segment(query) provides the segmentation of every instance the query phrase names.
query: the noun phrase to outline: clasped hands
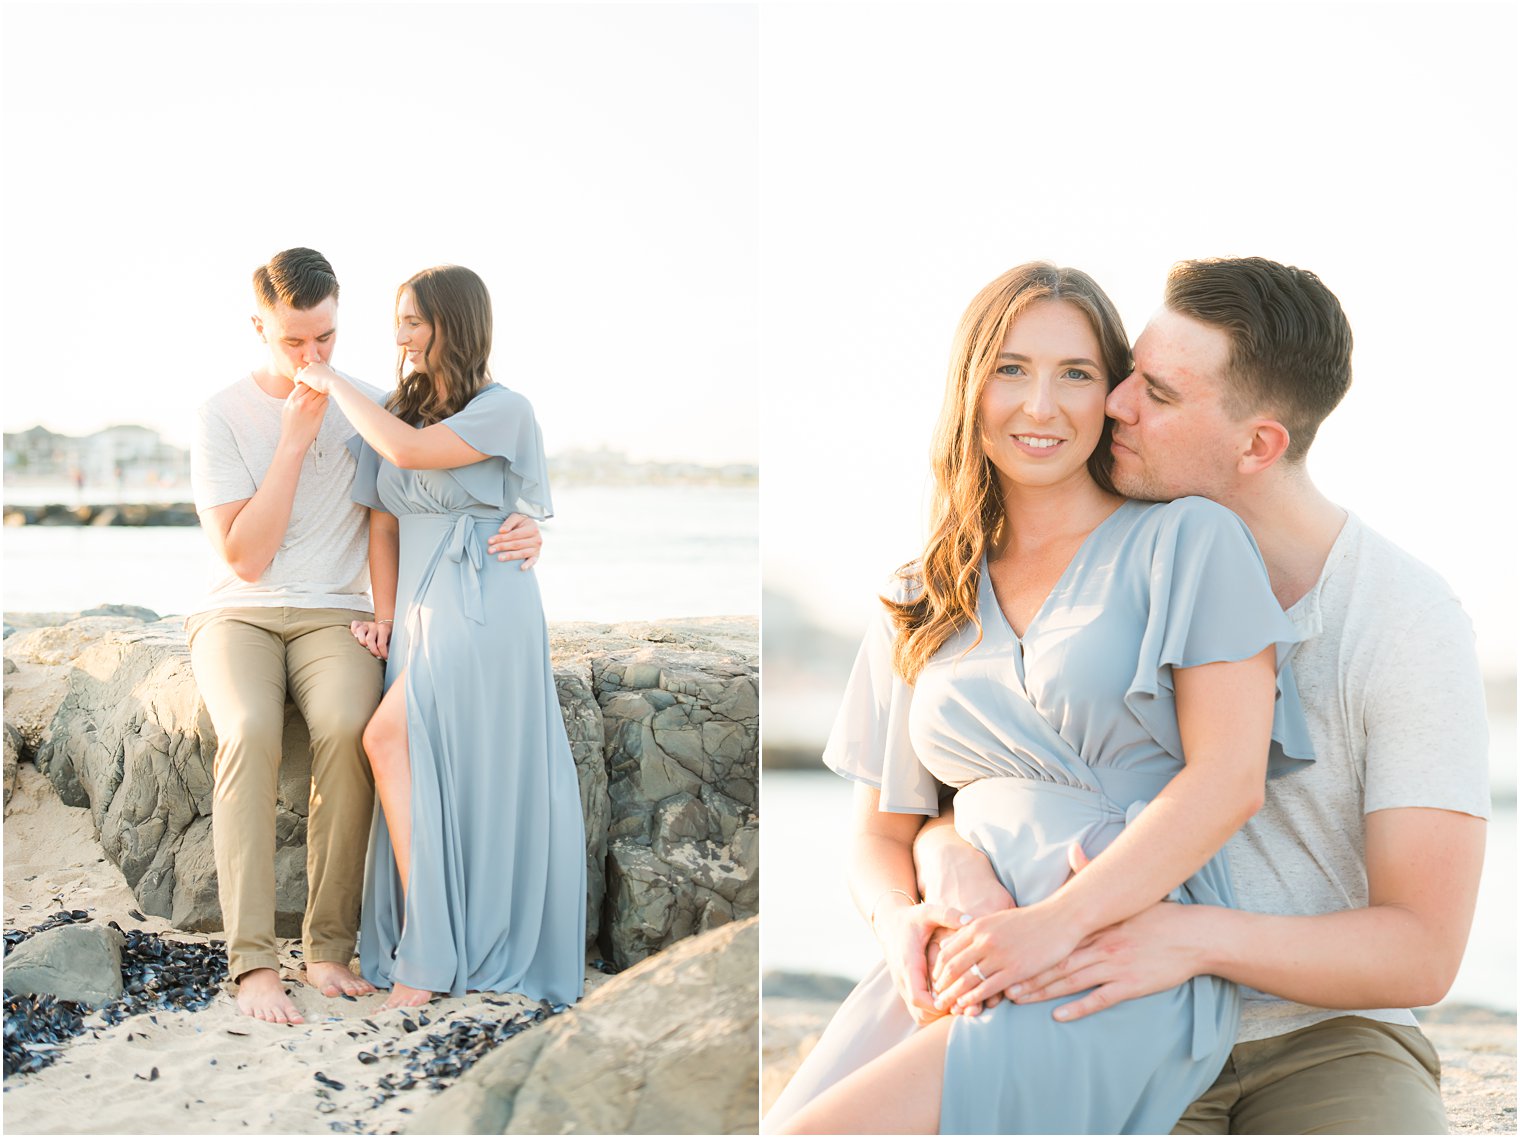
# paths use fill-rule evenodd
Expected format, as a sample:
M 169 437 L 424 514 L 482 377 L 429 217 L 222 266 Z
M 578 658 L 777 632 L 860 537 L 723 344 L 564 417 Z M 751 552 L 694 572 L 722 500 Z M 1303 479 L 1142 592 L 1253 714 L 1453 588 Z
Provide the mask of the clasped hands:
M 1010 987 L 1059 966 L 1078 946 L 1080 938 L 1054 906 L 1043 904 L 1020 908 L 1013 905 L 1010 897 L 1008 906 L 976 917 L 951 907 L 927 902 L 894 908 L 882 917 L 882 939 L 896 988 L 915 1021 L 922 1025 L 948 1014 L 975 1015 L 999 1002 Z
M 1058 908 L 1045 904 L 1018 909 L 987 868 L 979 890 L 965 902 L 967 911 L 929 902 L 888 909 L 881 918 L 883 945 L 897 991 L 920 1027 L 947 1014 L 977 1015 L 1007 997 L 1020 1004 L 1039 1002 L 1085 992 L 1080 998 L 1056 1006 L 1052 1013 L 1057 1020 L 1074 1021 L 1115 1004 L 1177 986 L 1201 972 L 1191 921 L 1208 917 L 1203 907 L 1158 902 L 1122 922 L 1080 938 L 1059 919 Z M 1074 875 L 1090 862 L 1075 843 L 1068 854 Z

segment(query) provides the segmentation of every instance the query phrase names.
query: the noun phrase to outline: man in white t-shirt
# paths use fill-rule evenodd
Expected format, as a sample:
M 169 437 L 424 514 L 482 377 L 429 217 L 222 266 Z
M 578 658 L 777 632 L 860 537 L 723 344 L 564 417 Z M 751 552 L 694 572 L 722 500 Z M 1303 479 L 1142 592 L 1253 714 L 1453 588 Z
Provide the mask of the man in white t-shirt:
M 374 988 L 351 971 L 374 790 L 360 737 L 380 698 L 392 613 L 375 611 L 368 591 L 371 573 L 388 584 L 379 595 L 394 596 L 396 542 L 376 541 L 371 563 L 369 534 L 397 522 L 350 500 L 356 462 L 345 445 L 355 432 L 335 402 L 294 380 L 302 366 L 329 360 L 336 343 L 338 284 L 329 262 L 313 249 L 285 249 L 253 273 L 257 306 L 252 325 L 269 352 L 264 365 L 212 397 L 200 408 L 192 454 L 192 483 L 201 523 L 222 566 L 206 599 L 186 622 L 193 670 L 218 738 L 213 805 L 213 840 L 231 977 L 239 982 L 237 1003 L 243 1013 L 269 1022 L 299 1023 L 303 1019 L 280 982 L 275 944 L 276 803 L 287 692 L 305 718 L 311 742 L 312 776 L 306 827 L 308 894 L 302 928 L 307 981 L 328 996 L 370 993 Z M 499 560 L 535 561 L 542 542 L 535 522 L 513 515 L 487 545 Z M 378 403 L 384 393 L 359 384 Z
M 1473 916 L 1489 811 L 1486 715 L 1470 622 L 1441 578 L 1320 494 L 1303 464 L 1317 428 L 1350 387 L 1351 330 L 1335 296 L 1311 273 L 1258 258 L 1182 262 L 1169 275 L 1165 305 L 1135 343 L 1133 373 L 1110 394 L 1115 484 L 1127 496 L 1156 500 L 1201 494 L 1228 506 L 1246 521 L 1261 548 L 1277 598 L 1307 637 L 1291 657 L 1317 761 L 1269 784 L 1265 805 L 1227 847 L 1240 910 L 1160 903 L 1088 939 L 1064 963 L 1009 990 L 1020 1003 L 1055 999 L 1055 1018 L 1072 1020 L 1208 973 L 1239 982 L 1247 996 L 1237 1045 L 1216 1084 L 1177 1125 L 1182 1133 L 1445 1133 L 1437 1057 L 1408 1009 L 1440 1001 L 1456 976 Z M 927 826 L 917 851 L 925 896 L 977 915 L 1011 903 L 985 864 L 942 820 Z

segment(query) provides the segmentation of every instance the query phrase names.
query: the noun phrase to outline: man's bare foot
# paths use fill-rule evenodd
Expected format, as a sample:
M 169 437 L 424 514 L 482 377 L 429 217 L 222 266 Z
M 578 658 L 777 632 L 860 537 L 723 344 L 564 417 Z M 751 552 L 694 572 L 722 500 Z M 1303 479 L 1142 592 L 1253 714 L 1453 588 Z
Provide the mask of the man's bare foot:
M 391 990 L 391 994 L 383 1005 L 383 1009 L 419 1006 L 429 1003 L 434 998 L 434 992 L 414 988 L 396 981 Z
M 306 963 L 306 982 L 320 991 L 324 996 L 335 997 L 346 995 L 357 997 L 370 994 L 376 991 L 373 985 L 353 973 L 346 965 L 336 962 L 322 961 Z
M 300 1024 L 304 1022 L 302 1015 L 286 993 L 277 972 L 269 968 L 258 968 L 243 974 L 239 981 L 237 1004 L 241 1013 L 256 1019 L 273 1023 Z

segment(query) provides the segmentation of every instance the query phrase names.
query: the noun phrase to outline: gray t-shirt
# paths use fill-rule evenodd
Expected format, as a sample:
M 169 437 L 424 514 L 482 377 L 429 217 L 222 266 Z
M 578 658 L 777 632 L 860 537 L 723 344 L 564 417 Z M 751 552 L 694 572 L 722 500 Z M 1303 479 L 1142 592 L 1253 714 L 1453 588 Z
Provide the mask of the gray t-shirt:
M 336 402 L 330 399 L 317 437 L 304 456 L 286 534 L 273 560 L 256 583 L 243 581 L 214 554 L 211 588 L 194 612 L 238 606 L 371 609 L 367 558 L 368 510 L 350 500 L 356 463 L 346 444 L 356 432 Z M 197 511 L 253 497 L 272 461 L 279 441 L 283 400 L 267 395 L 249 375 L 216 394 L 198 409 L 196 430 L 191 453 L 191 479 Z M 385 393 L 346 376 L 365 396 L 382 403 Z
M 1253 912 L 1312 915 L 1367 906 L 1364 814 L 1403 806 L 1444 809 L 1486 818 L 1490 811 L 1487 721 L 1471 623 L 1447 584 L 1434 572 L 1349 515 L 1315 587 L 1287 612 L 1306 637 L 1290 657 L 1316 755 L 1315 763 L 1269 783 L 1265 805 L 1227 845 L 1239 906 Z M 1408 1009 L 1326 1010 L 1272 997 L 1247 988 L 1239 1042 L 1278 1036 L 1333 1017 L 1355 1014 L 1390 1023 L 1415 1024 Z

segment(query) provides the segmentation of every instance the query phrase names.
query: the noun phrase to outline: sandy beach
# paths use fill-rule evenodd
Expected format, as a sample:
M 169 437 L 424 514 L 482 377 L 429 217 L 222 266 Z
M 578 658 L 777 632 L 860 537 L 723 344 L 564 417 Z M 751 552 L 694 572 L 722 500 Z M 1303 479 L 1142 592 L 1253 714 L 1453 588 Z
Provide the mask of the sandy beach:
M 423 1076 L 406 1085 L 407 1073 L 434 1058 L 434 1040 L 451 1032 L 478 1034 L 483 1026 L 533 1014 L 538 1006 L 524 997 L 492 994 L 439 1000 L 424 1009 L 381 1011 L 383 993 L 355 1000 L 325 998 L 301 980 L 297 941 L 281 941 L 282 974 L 307 1023 L 295 1026 L 264 1024 L 239 1015 L 229 985 L 210 1007 L 198 1012 L 159 1012 L 135 1016 L 108 1028 L 88 1019 L 86 1032 L 64 1046 L 61 1059 L 41 1072 L 5 1079 L 4 1121 L 7 1134 L 92 1133 L 163 1134 L 308 1133 L 396 1133 L 436 1091 Z M 207 937 L 176 932 L 161 918 L 136 919 L 129 914 L 139 906 L 118 869 L 103 856 L 86 809 L 65 806 L 33 765 L 23 762 L 4 828 L 4 928 L 29 928 L 59 909 L 85 909 L 97 923 L 114 919 L 123 929 L 140 928 L 187 941 L 206 941 Z M 588 968 L 587 993 L 609 978 Z M 386 1097 L 381 1080 L 397 1089 Z

